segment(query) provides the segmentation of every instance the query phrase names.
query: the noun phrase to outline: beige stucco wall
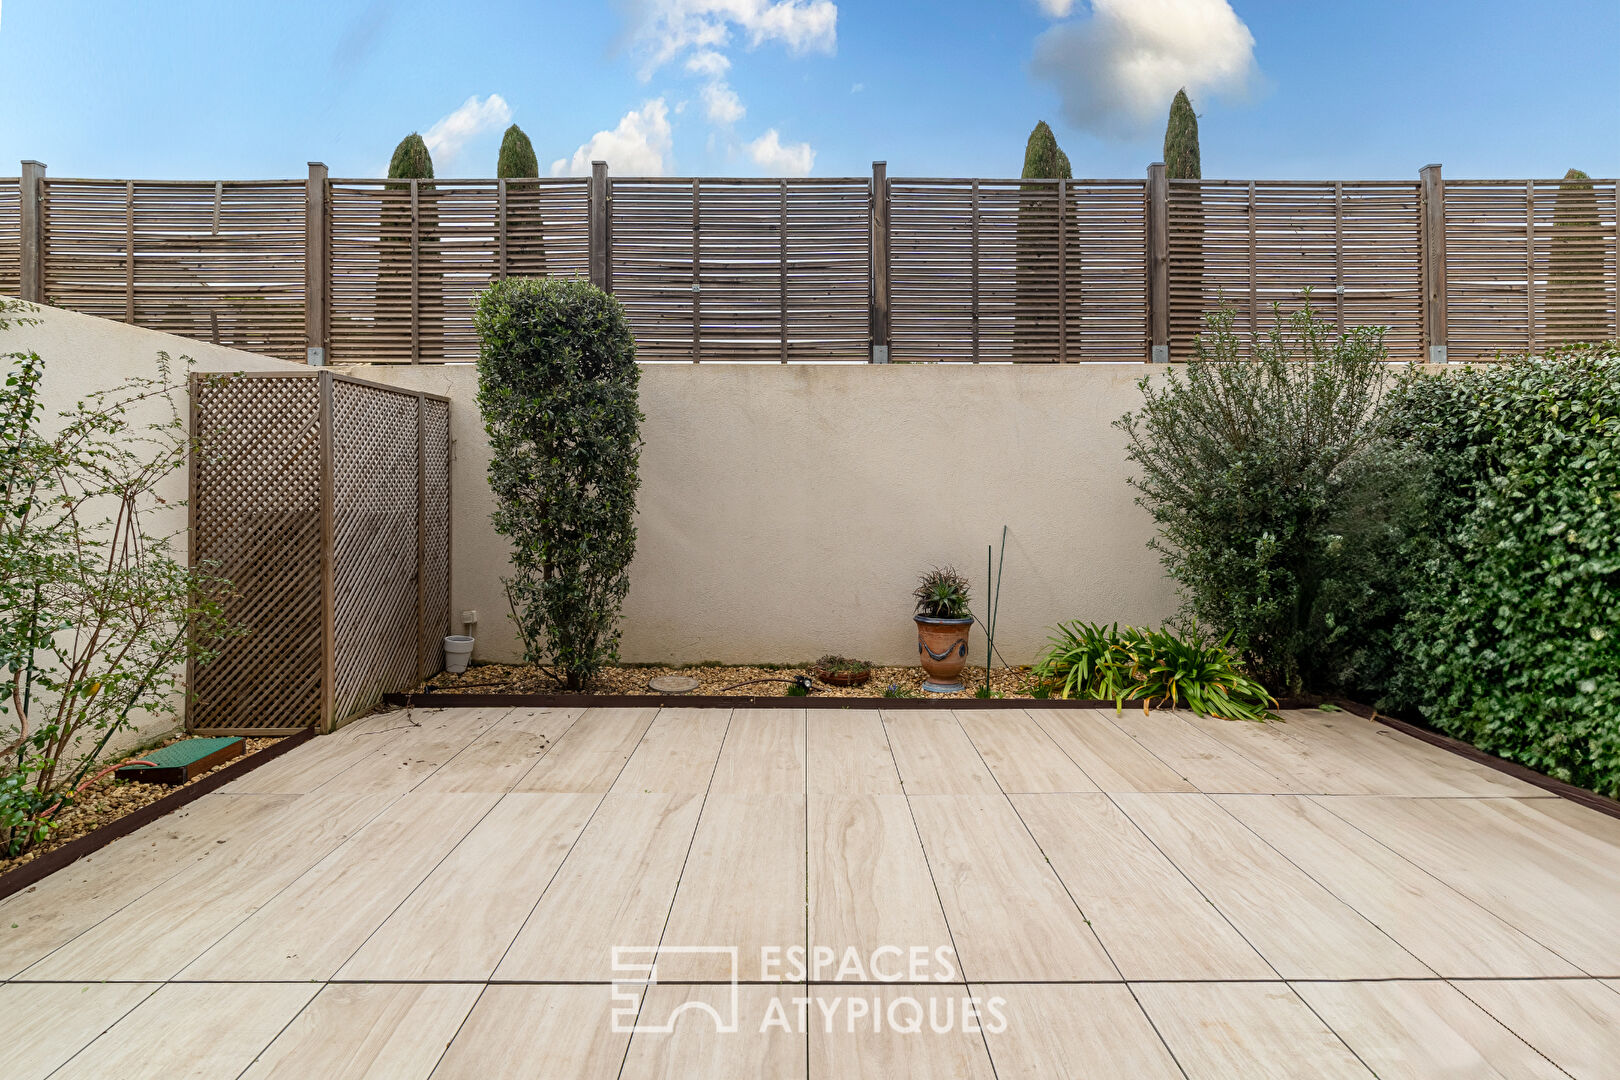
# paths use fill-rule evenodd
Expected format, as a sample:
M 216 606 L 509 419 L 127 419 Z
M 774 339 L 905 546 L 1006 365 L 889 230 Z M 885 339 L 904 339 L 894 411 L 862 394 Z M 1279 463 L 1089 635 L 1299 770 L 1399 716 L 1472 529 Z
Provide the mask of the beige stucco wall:
M 156 378 L 158 352 L 169 353 L 175 374 L 185 373 L 184 356 L 196 361 L 191 370 L 215 372 L 302 370 L 304 366 L 51 307 L 39 306 L 21 317 L 37 320 L 37 325 L 16 325 L 0 333 L 0 353 L 35 351 L 45 362 L 40 394 L 45 413 L 40 422 L 50 431 L 59 412 L 69 409 L 89 392 L 112 389 L 131 377 Z M 186 551 L 186 476 L 177 472 L 158 489 L 167 506 L 147 518 L 147 529 L 151 534 L 172 536 L 173 548 L 183 558 Z M 137 717 L 136 730 L 123 733 L 109 744 L 109 754 L 140 743 L 174 726 L 174 721 L 162 715 Z M 185 394 L 179 393 L 171 401 L 153 400 L 145 412 L 130 415 L 135 424 L 168 420 L 171 405 L 185 415 Z
M 623 658 L 632 662 L 799 661 L 831 651 L 892 663 L 914 663 L 916 650 L 909 594 L 921 569 L 948 562 L 968 573 L 983 598 L 986 548 L 1008 527 L 998 639 L 1009 662 L 1031 661 L 1058 619 L 1159 623 L 1175 610 L 1174 590 L 1146 545 L 1152 522 L 1133 502 L 1121 435 L 1111 422 L 1138 403 L 1142 364 L 908 366 L 653 365 L 643 368 L 641 402 L 645 416 L 637 552 L 624 614 Z M 476 370 L 469 365 L 355 366 L 343 369 L 358 376 L 452 398 L 452 619 L 469 607 L 478 613 L 476 659 L 511 660 L 520 652 L 499 580 L 507 567 L 506 542 L 489 527 L 488 448 L 475 402 Z

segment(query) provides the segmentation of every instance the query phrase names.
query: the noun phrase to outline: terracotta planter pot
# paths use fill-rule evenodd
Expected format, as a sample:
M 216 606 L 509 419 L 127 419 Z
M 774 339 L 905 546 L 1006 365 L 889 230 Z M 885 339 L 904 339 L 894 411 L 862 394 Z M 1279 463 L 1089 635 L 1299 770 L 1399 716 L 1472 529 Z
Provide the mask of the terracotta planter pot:
M 935 618 L 919 615 L 914 617 L 918 633 L 919 663 L 928 676 L 923 685 L 923 691 L 934 693 L 954 693 L 964 689 L 960 676 L 967 659 L 969 631 L 973 623 L 972 617 L 956 619 Z

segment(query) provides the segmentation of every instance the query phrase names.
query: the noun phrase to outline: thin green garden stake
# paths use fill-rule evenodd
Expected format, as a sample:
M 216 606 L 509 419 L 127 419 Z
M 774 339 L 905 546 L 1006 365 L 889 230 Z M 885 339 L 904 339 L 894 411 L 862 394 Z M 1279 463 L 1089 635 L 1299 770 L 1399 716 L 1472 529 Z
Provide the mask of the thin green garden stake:
M 988 699 L 991 695 L 990 684 L 990 666 L 995 653 L 995 630 L 999 607 L 999 595 L 1001 584 L 1001 572 L 1004 566 L 1005 542 L 1008 530 L 1004 523 L 1002 535 L 1000 558 L 995 565 L 993 593 L 989 588 L 991 577 L 993 547 L 987 544 L 987 592 L 991 601 L 990 618 L 986 629 L 988 642 L 987 646 L 985 679 L 983 689 L 977 696 Z

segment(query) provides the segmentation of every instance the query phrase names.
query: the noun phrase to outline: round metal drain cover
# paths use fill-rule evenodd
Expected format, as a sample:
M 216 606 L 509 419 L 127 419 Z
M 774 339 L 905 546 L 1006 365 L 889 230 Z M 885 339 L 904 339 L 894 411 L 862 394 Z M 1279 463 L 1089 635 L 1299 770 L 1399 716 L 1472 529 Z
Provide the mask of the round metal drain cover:
M 658 693 L 673 694 L 688 694 L 698 689 L 700 684 L 698 679 L 688 676 L 666 675 L 652 678 L 647 685 L 651 690 Z

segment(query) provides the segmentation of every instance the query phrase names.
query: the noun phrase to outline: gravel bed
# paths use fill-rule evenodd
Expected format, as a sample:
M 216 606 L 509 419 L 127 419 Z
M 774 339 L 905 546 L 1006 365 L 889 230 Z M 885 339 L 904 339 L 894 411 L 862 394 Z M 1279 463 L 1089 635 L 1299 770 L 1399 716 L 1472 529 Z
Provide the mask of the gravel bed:
M 652 678 L 674 674 L 698 679 L 699 685 L 693 695 L 753 697 L 787 696 L 788 684 L 797 675 L 815 676 L 814 665 L 727 665 L 705 664 L 686 666 L 617 666 L 606 669 L 582 696 L 654 694 L 647 685 Z M 548 673 L 533 665 L 480 664 L 459 675 L 444 672 L 418 687 L 418 692 L 452 693 L 456 692 L 545 694 L 565 693 Z M 924 697 L 921 687 L 925 677 L 920 667 L 905 667 L 874 667 L 871 679 L 861 686 L 835 687 L 816 680 L 812 694 L 818 697 L 883 697 L 889 687 L 901 689 L 904 696 Z M 1032 698 L 1029 673 L 1023 668 L 996 668 L 991 671 L 991 689 L 999 697 Z M 984 667 L 968 667 L 963 672 L 965 690 L 959 693 L 926 697 L 972 700 L 984 681 Z
M 245 739 L 243 754 L 225 761 L 183 785 L 174 785 L 116 780 L 113 774 L 109 774 L 86 790 L 75 804 L 60 812 L 56 818 L 57 826 L 46 839 L 19 856 L 9 859 L 0 858 L 1 875 L 162 798 L 279 741 L 279 737 Z M 184 740 L 185 736 L 178 736 L 159 744 L 163 746 Z

